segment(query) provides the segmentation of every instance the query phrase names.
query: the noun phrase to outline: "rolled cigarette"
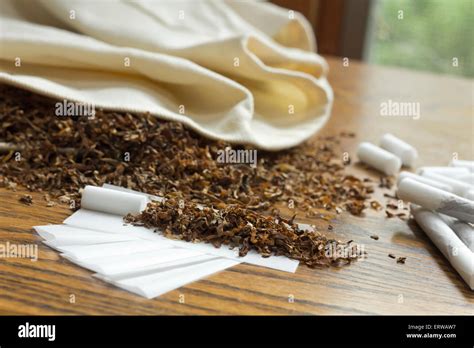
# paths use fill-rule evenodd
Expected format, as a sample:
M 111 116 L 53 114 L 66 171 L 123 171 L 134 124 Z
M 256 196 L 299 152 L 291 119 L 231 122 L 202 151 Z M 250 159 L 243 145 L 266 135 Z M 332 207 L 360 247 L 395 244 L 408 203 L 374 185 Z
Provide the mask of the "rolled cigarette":
M 425 172 L 427 171 L 423 172 L 422 176 L 439 182 L 448 185 L 452 187 L 452 191 L 453 193 L 462 197 L 465 197 L 468 193 L 473 187 L 470 185 L 466 183 L 437 173 L 431 172 Z
M 472 200 L 474 201 L 474 190 L 469 190 L 465 195 L 464 197 L 467 199 Z
M 468 184 L 469 184 L 474 187 L 474 173 L 470 173 L 466 174 L 454 175 L 454 179 L 464 182 Z
M 428 172 L 434 173 L 442 175 L 449 175 L 447 176 L 466 174 L 470 172 L 467 168 L 457 167 L 452 167 L 430 166 L 426 166 L 418 169 L 417 172 L 418 174 L 423 175 Z
M 474 254 L 468 248 L 442 219 L 439 215 L 421 207 L 412 206 L 411 211 L 416 221 L 421 228 L 436 246 L 448 260 L 469 286 L 471 290 L 474 290 Z
M 393 175 L 399 171 L 401 167 L 401 161 L 398 157 L 391 153 L 373 144 L 367 142 L 363 142 L 359 145 L 357 153 L 358 157 L 361 161 L 378 170 L 383 172 L 388 175 Z
M 104 188 L 92 186 L 86 186 L 82 193 L 81 207 L 85 209 L 123 216 L 127 215 L 129 213 L 138 213 L 145 209 L 148 202 L 148 200 L 145 196 Z
M 404 171 L 399 174 L 397 182 L 398 184 L 403 180 L 406 178 L 410 178 L 415 180 L 426 184 L 437 188 L 445 191 L 452 192 L 452 187 L 450 186 L 422 176 L 409 172 Z
M 409 178 L 405 178 L 398 186 L 398 197 L 404 200 L 421 206 L 424 208 L 457 218 L 463 221 L 474 222 L 474 202 L 451 193 L 425 184 Z
M 460 167 L 467 168 L 469 171 L 474 173 L 474 161 L 460 160 L 455 160 L 453 159 L 450 164 L 450 166 L 455 167 Z
M 412 146 L 404 141 L 391 134 L 387 133 L 382 136 L 380 143 L 380 146 L 384 149 L 400 158 L 404 166 L 412 167 L 418 157 L 418 153 L 416 149 Z
M 474 252 L 474 227 L 469 224 L 443 214 L 438 214 L 442 219 L 455 233 L 464 243 L 470 250 Z

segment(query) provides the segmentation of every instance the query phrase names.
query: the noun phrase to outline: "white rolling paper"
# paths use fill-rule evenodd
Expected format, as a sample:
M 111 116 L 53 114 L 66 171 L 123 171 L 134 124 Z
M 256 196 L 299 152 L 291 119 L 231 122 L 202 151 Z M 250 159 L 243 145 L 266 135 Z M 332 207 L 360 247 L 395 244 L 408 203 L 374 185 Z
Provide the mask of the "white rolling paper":
M 426 173 L 435 173 L 441 175 L 449 176 L 456 175 L 465 174 L 469 173 L 469 169 L 461 167 L 433 166 L 424 166 L 426 167 L 421 167 L 417 169 L 417 173 L 421 175 L 423 175 Z
M 448 185 L 452 188 L 452 192 L 462 197 L 465 197 L 469 191 L 474 187 L 464 182 L 450 177 L 446 175 L 443 175 L 435 172 L 425 171 L 422 174 L 422 176 L 439 182 Z
M 410 172 L 402 171 L 404 172 L 399 173 L 397 181 L 398 185 L 403 179 L 410 178 L 423 183 L 437 188 L 445 191 L 452 192 L 452 188 L 448 185 L 430 179 Z
M 457 218 L 463 221 L 474 222 L 474 201 L 469 200 L 448 192 L 436 188 L 414 180 L 409 178 L 406 178 L 399 183 L 397 193 L 398 197 L 404 200 L 421 206 L 425 208 Z
M 157 273 L 165 271 L 175 270 L 182 267 L 187 267 L 192 265 L 196 265 L 207 261 L 221 259 L 221 260 L 226 259 L 210 255 L 203 254 L 196 256 L 171 261 L 165 262 L 161 262 L 153 264 L 143 266 L 138 269 L 134 269 L 133 271 L 123 271 L 112 273 L 107 274 L 107 279 L 114 280 L 120 280 Z
M 104 244 L 86 245 L 73 245 L 59 246 L 55 248 L 63 253 L 67 256 L 72 259 L 84 260 L 98 258 L 96 257 L 107 258 L 113 256 L 124 256 L 141 252 L 156 251 L 171 248 L 167 243 L 155 243 L 144 240 L 134 240 L 128 241 Z
M 473 190 L 474 188 L 474 173 L 471 172 L 467 174 L 463 174 L 453 175 L 454 179 L 461 181 L 470 185 L 473 186 Z
M 60 251 L 62 256 L 74 263 L 96 272 L 96 277 L 112 283 L 119 287 L 150 298 L 211 274 L 243 262 L 290 272 L 295 272 L 299 262 L 280 256 L 265 258 L 252 250 L 246 257 L 238 257 L 238 250 L 231 250 L 224 248 L 216 248 L 209 244 L 201 243 L 191 243 L 169 239 L 149 229 L 124 223 L 123 216 L 129 212 L 138 213 L 146 207 L 147 202 L 160 198 L 109 185 L 105 187 L 86 187 L 83 193 L 82 208 L 65 220 L 63 225 L 36 226 L 35 228 L 39 235 L 44 238 L 43 242 Z M 124 206 L 119 206 L 124 202 Z
M 474 173 L 474 161 L 464 160 L 455 160 L 453 159 L 450 164 L 450 166 L 455 167 L 460 167 L 468 169 L 470 172 Z
M 474 189 L 470 190 L 466 193 L 465 193 L 464 197 L 467 199 L 474 201 Z
M 467 223 L 463 222 L 451 217 L 441 214 L 439 214 L 442 219 L 456 234 L 466 245 L 474 253 L 474 227 Z
M 169 239 L 147 228 L 130 225 L 125 225 L 121 216 L 80 209 L 63 222 L 70 226 L 74 226 L 80 228 L 93 229 L 107 233 L 138 236 L 143 239 L 153 241 L 170 243 L 171 246 L 199 251 L 202 253 L 229 258 L 238 261 L 288 272 L 294 273 L 298 266 L 299 262 L 283 256 L 273 256 L 268 258 L 264 258 L 256 252 L 251 250 L 245 257 L 239 257 L 237 249 L 231 250 L 225 247 L 217 248 L 207 243 L 191 243 L 183 241 Z
M 99 274 L 96 277 L 106 280 L 117 286 L 126 290 L 148 298 L 152 298 L 182 286 L 210 275 L 224 269 L 237 265 L 239 262 L 229 259 L 222 258 L 198 264 L 167 271 L 149 274 L 143 276 L 127 278 L 120 280 L 113 280 Z
M 96 231 L 73 227 L 65 225 L 47 225 L 45 226 L 35 226 L 34 228 L 40 236 L 44 239 L 42 242 L 54 248 L 58 246 L 69 245 L 86 245 L 95 244 L 99 245 L 105 243 L 139 240 L 138 237 L 131 235 L 121 235 L 107 234 Z
M 74 262 L 76 262 L 83 267 L 97 272 L 106 276 L 110 274 L 112 275 L 121 273 L 130 272 L 154 265 L 158 265 L 158 264 L 201 255 L 201 253 L 191 250 L 172 248 L 167 249 L 162 249 L 155 251 L 140 252 L 126 255 L 118 255 L 93 258 L 80 259 L 71 257 L 64 255 L 64 257 Z
M 411 211 L 415 219 L 418 224 L 461 276 L 472 290 L 474 290 L 474 254 L 458 237 L 442 219 L 439 215 L 429 210 L 417 206 L 411 205 Z

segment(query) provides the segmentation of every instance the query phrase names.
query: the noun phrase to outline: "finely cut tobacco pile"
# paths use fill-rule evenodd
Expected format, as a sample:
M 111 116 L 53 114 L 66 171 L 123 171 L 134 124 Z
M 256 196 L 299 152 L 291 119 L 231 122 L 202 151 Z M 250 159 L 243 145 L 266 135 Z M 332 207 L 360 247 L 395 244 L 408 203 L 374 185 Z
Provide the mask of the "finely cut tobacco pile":
M 343 243 L 327 238 L 319 233 L 300 229 L 294 222 L 294 216 L 290 219 L 285 219 L 279 216 L 266 216 L 236 205 L 228 205 L 222 209 L 214 209 L 206 207 L 200 207 L 194 203 L 186 203 L 175 198 L 170 198 L 160 202 L 150 202 L 142 213 L 134 215 L 130 214 L 123 219 L 127 222 L 161 231 L 166 237 L 191 242 L 208 242 L 217 247 L 224 245 L 234 248 L 239 248 L 239 255 L 244 256 L 251 250 L 255 250 L 264 257 L 268 257 L 272 255 L 283 255 L 298 260 L 310 267 L 346 264 L 362 255 L 357 245 L 351 242 Z
M 342 152 L 338 146 L 340 136 L 322 137 L 292 149 L 275 153 L 258 151 L 258 165 L 220 163 L 217 159 L 220 151 L 226 149 L 250 149 L 221 141 L 209 140 L 175 122 L 165 122 L 147 114 L 135 114 L 96 110 L 95 118 L 55 116 L 55 100 L 0 84 L 0 185 L 14 189 L 19 184 L 33 191 L 44 191 L 61 202 L 75 199 L 77 208 L 80 198 L 79 190 L 86 185 L 100 185 L 108 183 L 160 196 L 181 199 L 189 203 L 198 203 L 228 214 L 245 210 L 257 212 L 252 216 L 263 224 L 267 215 L 277 215 L 283 206 L 290 206 L 309 216 L 324 217 L 325 212 L 339 213 L 344 210 L 358 216 L 367 207 L 372 189 L 368 183 L 345 173 Z M 258 237 L 272 239 L 275 246 L 278 235 L 257 226 Z M 310 237 L 295 234 L 302 244 L 309 243 Z M 257 250 L 266 254 L 268 250 L 263 242 Z M 279 224 L 267 224 L 268 228 L 278 229 Z M 224 233 L 219 240 L 227 238 Z

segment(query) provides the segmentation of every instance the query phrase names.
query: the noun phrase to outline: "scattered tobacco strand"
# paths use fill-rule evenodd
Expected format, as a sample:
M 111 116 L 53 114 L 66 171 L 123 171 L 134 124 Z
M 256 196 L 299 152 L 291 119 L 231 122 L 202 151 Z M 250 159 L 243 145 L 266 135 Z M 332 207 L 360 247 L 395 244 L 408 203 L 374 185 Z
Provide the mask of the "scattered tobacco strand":
M 406 258 L 407 257 L 398 257 L 396 262 L 401 264 L 405 264 Z
M 397 257 L 393 254 L 388 254 L 388 258 L 389 257 L 393 259 L 394 259 Z
M 33 200 L 32 196 L 28 194 L 23 194 L 19 199 L 20 202 L 26 205 L 31 205 L 33 204 Z
M 370 204 L 371 208 L 377 211 L 378 211 L 382 209 L 382 206 L 378 201 L 374 200 L 375 201 L 371 201 Z
M 396 215 L 387 210 L 385 210 L 385 211 L 387 218 L 391 218 L 395 216 Z
M 379 236 L 377 235 L 372 235 L 369 237 L 375 240 L 379 240 Z
M 124 217 L 124 221 L 131 224 L 151 228 L 168 238 L 182 240 L 190 242 L 207 242 L 219 248 L 224 245 L 230 248 L 239 248 L 239 256 L 244 256 L 251 250 L 255 250 L 264 257 L 268 257 L 272 255 L 281 255 L 297 260 L 310 267 L 348 264 L 360 257 L 361 253 L 357 245 L 351 241 L 343 243 L 334 239 L 329 239 L 319 233 L 300 229 L 294 221 L 295 215 L 290 219 L 286 219 L 280 216 L 266 216 L 260 213 L 234 205 L 228 205 L 221 209 L 200 206 L 192 202 L 185 202 L 173 197 L 167 197 L 163 202 L 150 202 L 144 211 L 139 214 L 130 214 Z
M 391 203 L 387 203 L 386 206 L 388 208 L 396 210 L 398 209 L 398 205 Z
M 356 134 L 354 132 L 346 131 L 341 131 L 340 134 L 341 137 L 346 137 L 351 138 L 355 137 Z
M 379 180 L 379 187 L 381 188 L 385 188 L 390 189 L 393 187 L 394 183 L 394 177 L 392 176 L 381 176 Z

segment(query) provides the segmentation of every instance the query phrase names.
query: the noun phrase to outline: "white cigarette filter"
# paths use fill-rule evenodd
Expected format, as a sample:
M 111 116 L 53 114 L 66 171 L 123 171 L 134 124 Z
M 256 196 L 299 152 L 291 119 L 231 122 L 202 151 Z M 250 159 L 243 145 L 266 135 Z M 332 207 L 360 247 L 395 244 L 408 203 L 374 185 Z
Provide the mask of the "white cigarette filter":
M 147 197 L 127 192 L 118 191 L 100 187 L 90 186 L 86 186 L 82 193 L 81 208 L 96 211 L 117 215 L 124 216 L 130 213 L 138 213 L 145 209 L 148 202 Z
M 421 167 L 417 170 L 417 174 L 423 175 L 426 173 L 433 173 L 448 176 L 454 176 L 458 175 L 467 174 L 469 173 L 469 170 L 465 168 L 460 167 L 434 166 L 424 166 L 426 167 Z
M 362 142 L 359 146 L 357 151 L 357 155 L 360 160 L 361 161 L 378 170 L 388 175 L 394 175 L 400 170 L 401 166 L 401 162 L 400 158 L 389 152 L 371 143 L 367 142 Z
M 416 149 L 412 146 L 404 141 L 391 134 L 388 133 L 383 135 L 380 141 L 380 146 L 384 149 L 400 158 L 404 166 L 412 167 L 418 157 L 418 153 Z
M 474 227 L 468 223 L 463 222 L 451 217 L 447 216 L 443 214 L 438 214 L 442 219 L 455 233 L 472 252 L 474 252 Z
M 469 191 L 473 189 L 474 187 L 466 183 L 459 180 L 454 179 L 447 176 L 443 175 L 433 172 L 425 171 L 422 176 L 441 183 L 451 186 L 453 193 L 462 197 L 465 197 Z
M 442 219 L 438 214 L 420 207 L 412 206 L 411 211 L 416 221 L 421 228 L 448 260 L 469 286 L 471 290 L 474 290 L 474 254 L 468 248 Z
M 452 192 L 452 187 L 448 185 L 430 179 L 410 172 L 402 171 L 399 175 L 397 181 L 398 185 L 403 179 L 410 178 L 415 180 L 437 188 L 445 191 Z
M 450 164 L 450 166 L 455 167 L 460 167 L 468 169 L 470 172 L 474 173 L 474 161 L 462 160 L 455 160 L 453 159 Z
M 424 208 L 431 210 L 469 222 L 474 223 L 474 202 L 451 193 L 425 184 L 409 178 L 407 178 L 399 182 L 397 196 L 403 200 L 422 206 Z

